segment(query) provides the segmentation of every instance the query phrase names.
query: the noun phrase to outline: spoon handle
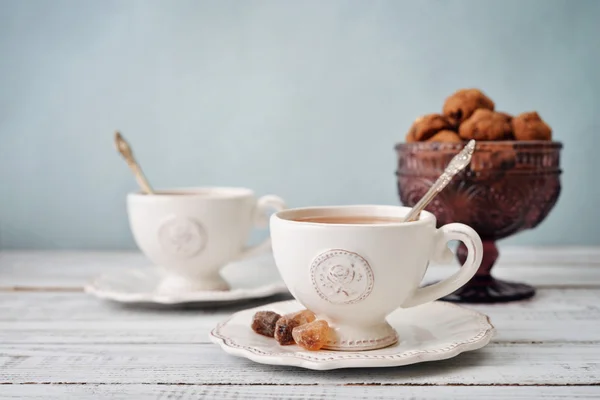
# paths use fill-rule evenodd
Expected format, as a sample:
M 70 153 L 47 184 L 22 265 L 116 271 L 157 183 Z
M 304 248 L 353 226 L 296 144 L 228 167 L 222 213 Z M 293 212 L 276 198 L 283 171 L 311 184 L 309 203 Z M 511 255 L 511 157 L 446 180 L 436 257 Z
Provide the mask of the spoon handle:
M 405 218 L 403 222 L 409 222 L 418 219 L 422 210 L 446 187 L 456 174 L 465 168 L 469 164 L 476 145 L 476 140 L 470 140 L 466 146 L 452 159 L 442 174 L 424 195 L 410 211 Z
M 131 168 L 139 185 L 146 194 L 154 194 L 154 192 L 148 181 L 145 176 L 140 166 L 136 163 L 131 164 L 128 162 L 129 167 Z
M 133 173 L 135 177 L 138 184 L 141 188 L 146 194 L 155 194 L 144 174 L 141 168 L 135 159 L 133 152 L 131 148 L 127 142 L 118 131 L 115 134 L 115 144 L 119 153 L 120 153 Z

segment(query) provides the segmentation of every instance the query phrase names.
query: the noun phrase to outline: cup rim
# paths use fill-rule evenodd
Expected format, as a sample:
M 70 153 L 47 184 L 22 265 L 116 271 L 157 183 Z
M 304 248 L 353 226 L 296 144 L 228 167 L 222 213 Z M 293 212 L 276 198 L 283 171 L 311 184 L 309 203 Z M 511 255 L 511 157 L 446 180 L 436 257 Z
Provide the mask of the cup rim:
M 248 188 L 242 187 L 207 186 L 206 186 L 200 186 L 196 187 L 180 187 L 162 188 L 154 189 L 154 195 L 150 195 L 142 192 L 141 190 L 133 192 L 129 192 L 127 196 L 131 198 L 142 199 L 174 199 L 191 198 L 216 199 L 250 197 L 254 197 L 254 191 Z
M 434 214 L 425 210 L 421 212 L 419 220 L 410 222 L 400 222 L 364 224 L 340 223 L 330 223 L 299 221 L 290 218 L 290 215 L 301 213 L 310 213 L 311 211 L 344 210 L 374 210 L 372 209 L 396 211 L 395 215 L 390 214 L 379 214 L 383 216 L 388 216 L 401 217 L 407 214 L 412 207 L 389 205 L 365 204 L 358 204 L 355 205 L 312 206 L 308 207 L 290 208 L 282 210 L 272 214 L 271 219 L 275 219 L 285 223 L 301 226 L 340 227 L 367 228 L 377 228 L 381 229 L 397 227 L 405 227 L 426 225 L 433 222 L 435 226 L 436 219 Z M 403 211 L 398 214 L 398 210 Z M 367 215 L 374 215 L 372 213 Z

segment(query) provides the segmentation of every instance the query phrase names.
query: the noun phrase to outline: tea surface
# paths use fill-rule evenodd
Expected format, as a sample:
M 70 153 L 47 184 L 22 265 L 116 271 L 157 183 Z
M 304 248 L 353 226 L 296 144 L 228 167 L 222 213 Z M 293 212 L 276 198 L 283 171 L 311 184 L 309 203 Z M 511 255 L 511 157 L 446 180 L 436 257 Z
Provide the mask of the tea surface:
M 305 222 L 309 222 L 329 224 L 381 224 L 400 223 L 404 221 L 400 218 L 396 217 L 357 215 L 341 215 L 339 216 L 313 216 L 294 219 L 294 221 Z

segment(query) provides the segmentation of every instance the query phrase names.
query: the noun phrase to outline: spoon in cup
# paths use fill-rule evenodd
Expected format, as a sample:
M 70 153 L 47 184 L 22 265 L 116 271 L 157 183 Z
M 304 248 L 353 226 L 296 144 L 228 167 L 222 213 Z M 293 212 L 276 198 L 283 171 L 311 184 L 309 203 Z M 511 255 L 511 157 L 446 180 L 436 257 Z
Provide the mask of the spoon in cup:
M 470 163 L 472 155 L 475 149 L 476 141 L 471 139 L 464 148 L 455 156 L 452 159 L 442 174 L 427 192 L 410 211 L 405 218 L 404 222 L 414 221 L 418 219 L 422 210 L 446 187 L 455 175 L 466 167 Z
M 123 157 L 130 168 L 133 172 L 136 179 L 143 192 L 146 194 L 154 194 L 154 193 L 141 168 L 135 159 L 131 148 L 127 142 L 118 131 L 115 134 L 114 138 L 117 150 Z

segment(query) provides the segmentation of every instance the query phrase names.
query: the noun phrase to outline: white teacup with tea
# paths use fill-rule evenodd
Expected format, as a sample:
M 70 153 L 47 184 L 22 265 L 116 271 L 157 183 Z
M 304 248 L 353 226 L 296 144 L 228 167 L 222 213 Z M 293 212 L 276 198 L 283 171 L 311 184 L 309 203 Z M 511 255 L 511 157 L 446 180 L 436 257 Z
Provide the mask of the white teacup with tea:
M 230 287 L 218 272 L 230 262 L 249 257 L 270 249 L 270 238 L 256 246 L 249 247 L 245 246 L 254 227 L 268 227 L 268 212 L 282 210 L 286 207 L 282 199 L 273 195 L 264 196 L 257 199 L 252 190 L 244 188 L 205 187 L 199 188 L 179 189 L 156 191 L 151 194 L 132 193 L 127 196 L 127 208 L 130 226 L 136 243 L 143 253 L 155 264 L 164 270 L 165 276 L 158 286 L 158 292 L 167 294 L 198 291 L 217 290 L 226 290 Z
M 316 314 L 318 318 L 326 320 L 333 330 L 324 349 L 353 351 L 375 349 L 389 346 L 398 340 L 397 334 L 385 318 L 397 308 L 413 307 L 436 300 L 453 292 L 468 282 L 475 274 L 481 262 L 483 252 L 481 239 L 473 229 L 463 224 L 451 223 L 436 230 L 436 217 L 432 214 L 422 210 L 418 221 L 402 222 L 411 209 L 407 207 L 366 205 L 300 208 L 280 211 L 271 216 L 270 222 L 273 253 L 277 267 L 289 291 L 302 305 Z M 452 240 L 462 241 L 468 249 L 468 257 L 461 269 L 445 280 L 423 288 L 419 287 L 430 261 L 445 262 L 452 254 L 446 244 Z

